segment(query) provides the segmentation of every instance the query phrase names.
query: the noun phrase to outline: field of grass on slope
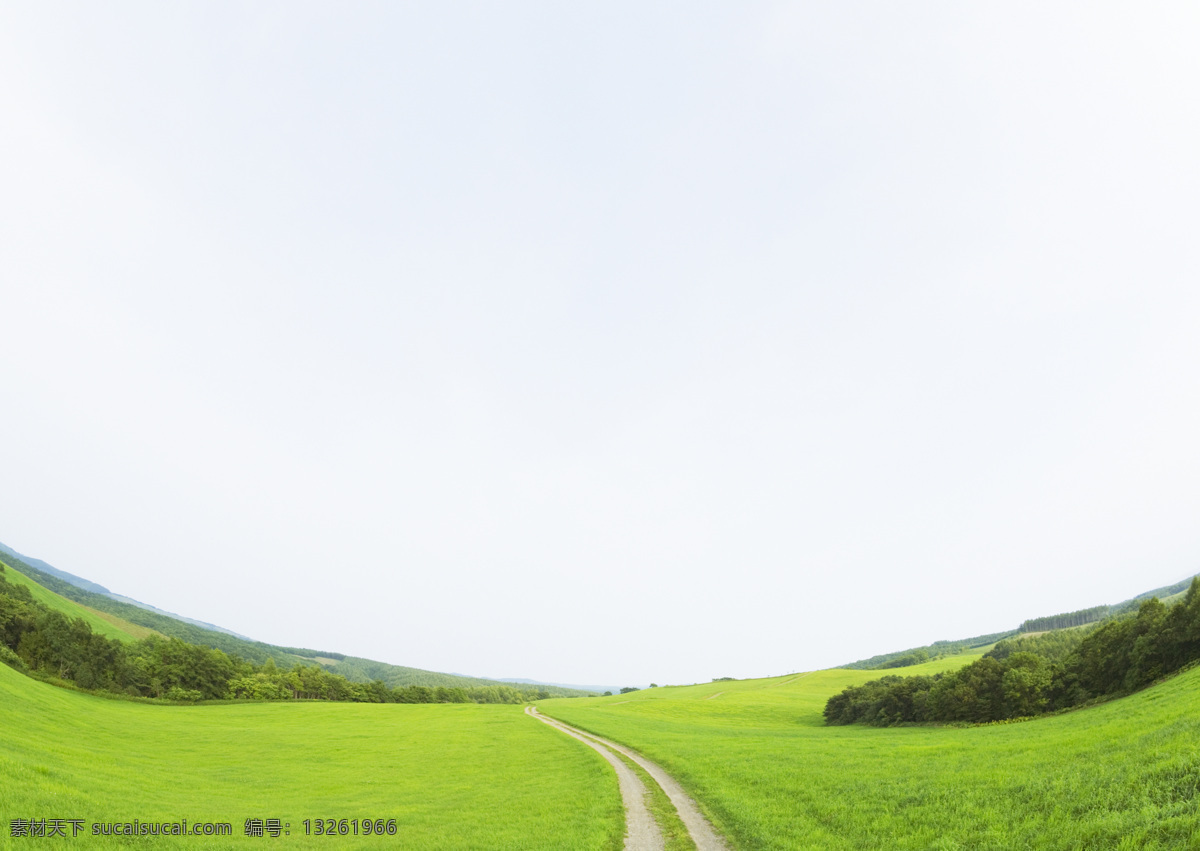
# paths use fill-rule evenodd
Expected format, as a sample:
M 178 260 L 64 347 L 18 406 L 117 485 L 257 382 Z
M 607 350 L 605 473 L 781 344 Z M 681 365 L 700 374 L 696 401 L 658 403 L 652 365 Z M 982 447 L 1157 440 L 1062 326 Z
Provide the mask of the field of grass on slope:
M 821 716 L 827 698 L 844 688 L 879 676 L 881 672 L 831 670 L 784 678 L 653 689 L 608 698 L 539 701 L 541 712 L 638 749 L 671 773 L 694 795 L 718 828 L 740 849 L 1164 849 L 1200 848 L 1200 668 L 1142 692 L 1099 706 L 1039 720 L 982 727 L 826 727 Z M 957 657 L 906 669 L 904 673 L 930 673 L 973 660 Z
M 29 589 L 34 600 L 60 612 L 70 619 L 81 618 L 89 625 L 93 632 L 114 640 L 125 641 L 134 641 L 156 633 L 152 629 L 135 625 L 116 616 L 98 611 L 66 598 L 42 586 L 6 563 L 3 575 L 8 582 L 15 585 L 23 585 Z
M 265 842 L 293 848 L 534 849 L 619 849 L 624 820 L 614 774 L 596 752 L 524 715 L 519 706 L 278 703 L 159 706 L 108 700 L 41 684 L 0 664 L 0 847 L 22 847 L 32 840 L 38 847 L 189 848 L 259 847 Z M 11 839 L 11 819 L 80 818 L 89 832 L 93 823 L 147 821 L 230 822 L 234 836 L 229 838 Z M 304 837 L 303 819 L 396 819 L 395 837 Z M 287 839 L 243 837 L 246 818 L 279 818 L 291 825 Z

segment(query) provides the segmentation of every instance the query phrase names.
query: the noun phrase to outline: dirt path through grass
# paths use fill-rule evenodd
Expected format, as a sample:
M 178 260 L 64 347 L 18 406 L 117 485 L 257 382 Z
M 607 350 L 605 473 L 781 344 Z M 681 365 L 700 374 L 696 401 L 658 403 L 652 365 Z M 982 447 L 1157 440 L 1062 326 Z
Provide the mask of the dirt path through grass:
M 601 754 L 613 767 L 617 774 L 626 817 L 625 851 L 662 851 L 664 843 L 661 833 L 645 802 L 646 789 L 640 778 L 606 747 L 576 729 L 538 713 L 535 707 L 530 706 L 525 709 L 527 714 L 581 741 Z
M 527 713 L 584 742 L 602 753 L 617 771 L 627 815 L 628 830 L 625 847 L 626 851 L 635 851 L 642 848 L 663 848 L 662 840 L 657 827 L 652 820 L 643 800 L 645 789 L 641 782 L 612 752 L 623 754 L 642 768 L 663 790 L 678 813 L 698 851 L 728 851 L 729 847 L 704 817 L 696 804 L 673 778 L 657 765 L 634 751 L 616 743 L 580 730 L 540 714 L 535 707 L 526 707 Z M 634 845 L 633 812 L 638 808 L 644 812 L 654 830 L 656 844 Z M 637 785 L 627 794 L 623 771 L 627 773 Z

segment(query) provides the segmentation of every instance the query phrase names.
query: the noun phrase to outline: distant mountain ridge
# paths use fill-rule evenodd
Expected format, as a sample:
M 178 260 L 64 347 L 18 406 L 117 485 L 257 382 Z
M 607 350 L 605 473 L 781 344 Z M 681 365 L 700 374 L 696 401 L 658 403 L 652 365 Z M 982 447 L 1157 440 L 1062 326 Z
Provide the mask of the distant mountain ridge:
M 110 591 L 103 586 L 54 567 L 44 561 L 21 554 L 0 542 L 0 553 L 15 557 L 34 567 L 76 586 L 92 592 L 107 595 L 111 595 Z
M 107 596 L 115 600 L 166 616 L 205 629 L 225 633 L 249 641 L 255 640 L 226 628 L 166 611 L 126 596 L 115 594 L 103 586 L 55 567 L 40 559 L 32 558 L 16 551 L 0 542 L 0 553 L 19 559 L 28 565 L 86 591 Z
M 494 678 L 501 682 L 526 685 L 552 686 L 562 688 L 600 693 L 610 691 L 614 694 L 618 693 L 621 687 L 606 685 L 602 686 L 594 685 L 583 685 L 556 683 L 520 678 Z
M 27 557 L 0 543 L 0 559 L 47 589 L 71 601 L 120 618 L 128 622 L 192 644 L 215 648 L 258 664 L 264 664 L 269 657 L 279 666 L 315 665 L 354 682 L 366 683 L 379 679 L 392 688 L 412 685 L 455 687 L 515 685 L 494 680 L 461 676 L 390 664 L 330 651 L 278 646 L 246 638 L 231 631 L 197 620 L 181 617 L 113 593 L 98 584 L 58 569 L 40 560 Z M 546 685 L 537 687 L 548 695 L 561 697 L 584 696 L 592 693 L 581 690 Z
M 109 592 L 108 596 L 117 601 L 125 603 L 187 623 L 209 630 L 224 633 L 248 641 L 255 641 L 255 640 L 234 631 L 206 622 L 190 618 L 160 609 L 156 607 L 125 596 Z

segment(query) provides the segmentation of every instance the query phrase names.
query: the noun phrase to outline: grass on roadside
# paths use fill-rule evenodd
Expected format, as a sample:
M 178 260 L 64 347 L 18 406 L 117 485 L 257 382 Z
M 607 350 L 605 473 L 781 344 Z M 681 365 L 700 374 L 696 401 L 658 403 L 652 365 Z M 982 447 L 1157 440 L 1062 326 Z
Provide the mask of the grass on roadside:
M 696 846 L 687 830 L 676 809 L 664 791 L 642 767 L 628 757 L 616 750 L 611 751 L 640 778 L 646 789 L 646 804 L 663 836 L 665 851 L 696 851 Z

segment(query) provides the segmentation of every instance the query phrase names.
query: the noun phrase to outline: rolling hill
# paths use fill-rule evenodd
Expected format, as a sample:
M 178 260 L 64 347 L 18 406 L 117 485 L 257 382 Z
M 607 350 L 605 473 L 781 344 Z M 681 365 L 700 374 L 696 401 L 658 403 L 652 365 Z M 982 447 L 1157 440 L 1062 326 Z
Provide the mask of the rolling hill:
M 1189 576 L 1179 582 L 1148 591 L 1114 605 L 1102 605 L 1062 614 L 1027 619 L 1016 628 L 1006 631 L 956 640 L 940 640 L 929 645 L 881 654 L 840 666 L 848 669 L 871 670 L 906 667 L 932 659 L 958 655 L 1020 634 L 1077 627 L 1099 622 L 1107 618 L 1126 616 L 1136 611 L 1141 602 L 1156 597 L 1169 605 L 1182 599 L 1193 578 Z
M 40 590 L 48 603 L 71 617 L 83 617 L 95 631 L 118 640 L 141 637 L 153 633 L 178 638 L 191 644 L 218 649 L 260 665 L 270 658 L 279 666 L 318 665 L 353 682 L 364 683 L 379 679 L 392 688 L 404 686 L 459 687 L 509 685 L 498 681 L 436 672 L 350 656 L 334 651 L 279 646 L 247 639 L 232 632 L 192 619 L 183 619 L 144 604 L 135 604 L 105 589 L 103 593 L 83 587 L 82 583 L 98 588 L 104 587 L 57 569 L 51 574 L 5 547 L 0 560 Z M 556 696 L 583 696 L 586 691 L 539 684 L 537 689 Z

